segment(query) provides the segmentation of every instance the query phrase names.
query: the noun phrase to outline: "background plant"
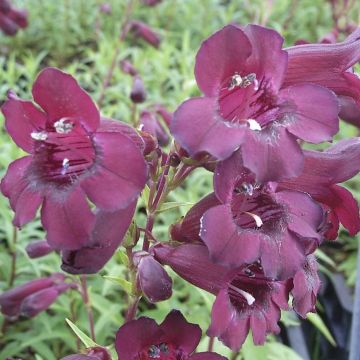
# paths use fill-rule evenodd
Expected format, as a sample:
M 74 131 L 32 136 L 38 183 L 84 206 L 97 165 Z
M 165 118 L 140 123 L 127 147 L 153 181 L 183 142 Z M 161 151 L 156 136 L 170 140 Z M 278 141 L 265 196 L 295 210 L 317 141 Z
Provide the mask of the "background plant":
M 193 76 L 194 56 L 202 40 L 225 24 L 232 22 L 246 23 L 253 22 L 273 27 L 284 35 L 288 46 L 300 37 L 315 42 L 333 28 L 333 20 L 330 3 L 323 1 L 233 1 L 204 0 L 198 1 L 164 1 L 158 7 L 148 8 L 135 1 L 132 17 L 146 22 L 162 36 L 160 51 L 131 36 L 119 43 L 119 37 L 127 2 L 120 0 L 109 1 L 112 10 L 109 15 L 99 11 L 100 1 L 90 0 L 63 1 L 39 0 L 14 1 L 18 7 L 26 7 L 29 11 L 29 27 L 12 38 L 0 37 L 0 95 L 3 100 L 8 89 L 12 88 L 22 98 L 30 98 L 31 85 L 37 73 L 45 66 L 56 66 L 74 75 L 95 100 L 99 99 L 104 91 L 101 111 L 103 115 L 131 122 L 131 102 L 129 96 L 132 80 L 120 70 L 119 61 L 128 56 L 140 72 L 149 95 L 144 106 L 154 103 L 162 103 L 172 110 L 187 97 L 199 95 Z M 66 316 L 85 332 L 89 334 L 87 314 L 80 296 L 73 291 L 63 295 L 48 311 L 33 319 L 7 326 L 0 339 L 0 359 L 12 356 L 28 359 L 57 359 L 76 350 L 78 341 L 65 321 Z M 25 247 L 31 240 L 44 238 L 44 234 L 38 220 L 29 224 L 16 234 L 11 223 L 12 214 L 5 198 L 0 197 L 0 290 L 58 270 L 61 261 L 55 253 L 37 260 L 30 260 L 25 253 Z M 115 332 L 123 320 L 127 304 L 127 293 L 122 285 L 103 276 L 126 277 L 126 268 L 123 263 L 124 256 L 119 251 L 101 272 L 88 278 L 89 295 L 95 318 L 96 341 L 100 344 L 112 344 Z M 207 328 L 212 296 L 196 288 L 191 287 L 178 277 L 174 277 L 174 295 L 169 301 L 150 306 L 144 301 L 140 302 L 140 312 L 161 321 L 171 308 L 179 308 L 190 321 L 199 323 L 203 330 Z M 153 234 L 160 239 L 168 239 L 168 224 L 175 222 L 200 198 L 211 191 L 212 175 L 204 170 L 198 170 L 189 177 L 184 185 L 170 194 L 167 202 L 176 203 L 168 206 L 171 211 L 161 211 Z M 350 284 L 354 284 L 357 245 L 354 240 L 341 233 L 340 250 L 335 255 L 331 248 L 325 247 L 320 259 L 327 259 L 324 254 L 331 256 L 335 262 L 331 266 L 323 261 L 324 268 L 334 272 L 340 263 L 339 270 L 344 271 Z M 297 358 L 293 352 L 271 338 L 265 346 L 256 348 L 248 341 L 239 355 L 246 359 L 257 358 L 262 359 L 267 353 L 268 358 Z M 2 129 L 0 136 L 0 161 L 1 177 L 9 163 L 21 155 L 19 151 Z M 138 205 L 137 218 L 139 226 L 145 226 L 145 195 Z M 357 129 L 343 123 L 338 138 L 357 135 Z M 104 90 L 103 84 L 115 55 L 116 62 L 109 86 Z M 359 5 L 355 4 L 348 13 L 353 22 L 359 23 Z M 358 181 L 353 179 L 348 185 L 360 199 Z M 214 350 L 229 356 L 229 351 L 216 342 Z M 206 349 L 208 340 L 204 338 L 200 345 L 200 349 Z M 12 271 L 15 258 L 16 262 L 15 278 Z

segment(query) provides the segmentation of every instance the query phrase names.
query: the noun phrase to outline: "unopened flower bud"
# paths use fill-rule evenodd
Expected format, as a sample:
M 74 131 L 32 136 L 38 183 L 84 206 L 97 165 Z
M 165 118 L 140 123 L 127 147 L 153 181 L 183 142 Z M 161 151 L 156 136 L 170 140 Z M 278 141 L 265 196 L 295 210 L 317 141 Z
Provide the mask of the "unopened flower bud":
M 32 259 L 41 257 L 45 256 L 54 250 L 51 248 L 46 240 L 40 240 L 38 241 L 34 241 L 28 244 L 25 249 L 28 256 Z
M 142 138 L 144 142 L 145 146 L 143 152 L 143 153 L 145 156 L 150 154 L 151 153 L 157 148 L 158 148 L 158 142 L 156 138 L 151 134 L 148 132 L 144 131 L 140 131 L 140 135 Z
M 20 308 L 24 299 L 33 294 L 48 288 L 54 285 L 63 283 L 65 278 L 63 274 L 59 273 L 54 273 L 53 275 L 47 278 L 41 278 L 33 280 L 4 292 L 0 296 L 0 301 L 1 311 L 5 316 L 10 317 L 17 317 L 20 312 Z
M 28 25 L 28 14 L 26 10 L 16 9 L 11 9 L 8 15 L 11 20 L 16 23 L 18 27 L 22 28 L 26 28 Z
M 130 29 L 134 34 L 137 38 L 138 36 L 151 45 L 156 48 L 158 48 L 160 44 L 160 36 L 154 31 L 146 24 L 142 22 L 138 21 L 132 21 L 130 25 Z
M 139 76 L 134 77 L 134 78 L 131 92 L 130 97 L 133 103 L 141 103 L 145 101 L 147 96 L 145 88 L 142 80 Z
M 10 19 L 1 13 L 0 14 L 0 29 L 7 35 L 12 36 L 16 34 L 18 30 L 18 26 Z
M 153 303 L 166 300 L 171 297 L 172 293 L 172 280 L 159 262 L 158 262 L 149 254 L 141 251 L 136 253 L 134 257 L 134 261 L 137 266 L 138 271 L 137 276 L 137 280 L 140 288 L 148 300 Z
M 74 284 L 62 284 L 54 286 L 39 291 L 25 298 L 20 307 L 20 311 L 23 316 L 28 317 L 34 317 L 39 313 L 43 311 L 48 309 L 56 300 L 62 293 L 74 286 Z
M 100 4 L 99 8 L 100 12 L 101 12 L 108 15 L 111 14 L 112 10 L 111 4 L 109 3 L 104 3 Z
M 124 73 L 129 75 L 134 76 L 138 75 L 138 71 L 136 69 L 132 64 L 130 61 L 124 59 L 120 61 L 120 65 L 121 69 Z
M 169 140 L 169 136 L 159 121 L 154 114 L 149 111 L 146 110 L 141 112 L 140 117 L 140 127 L 141 131 L 145 131 L 153 135 L 158 141 L 159 145 L 164 146 L 168 144 Z

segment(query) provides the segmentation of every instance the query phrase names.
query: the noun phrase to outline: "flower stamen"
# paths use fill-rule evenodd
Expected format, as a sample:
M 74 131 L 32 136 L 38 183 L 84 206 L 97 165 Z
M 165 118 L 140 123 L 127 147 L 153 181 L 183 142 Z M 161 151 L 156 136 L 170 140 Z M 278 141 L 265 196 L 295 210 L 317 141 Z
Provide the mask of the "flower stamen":
M 250 129 L 256 131 L 261 131 L 261 127 L 259 123 L 256 120 L 252 119 L 248 119 L 247 122 L 249 126 Z
M 263 224 L 263 222 L 261 218 L 257 215 L 250 212 L 244 212 L 253 218 L 255 222 L 257 227 L 260 228 Z
M 69 123 L 67 118 L 61 118 L 61 119 L 57 121 L 54 123 L 54 127 L 57 133 L 62 134 L 66 134 L 70 133 L 73 128 L 74 125 L 70 122 Z
M 254 303 L 256 299 L 249 293 L 230 284 L 229 287 L 230 288 L 244 297 L 247 302 L 248 305 L 250 306 Z

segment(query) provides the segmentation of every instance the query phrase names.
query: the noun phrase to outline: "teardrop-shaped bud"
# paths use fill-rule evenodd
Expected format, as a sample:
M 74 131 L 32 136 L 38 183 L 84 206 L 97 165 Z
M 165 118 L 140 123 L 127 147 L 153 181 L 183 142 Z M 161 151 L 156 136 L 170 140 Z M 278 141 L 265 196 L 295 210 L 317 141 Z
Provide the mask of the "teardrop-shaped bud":
M 37 241 L 34 241 L 28 244 L 25 249 L 28 256 L 32 259 L 41 257 L 45 256 L 53 251 L 53 250 L 50 246 L 46 240 L 41 240 Z
M 146 90 L 145 89 L 144 84 L 142 80 L 139 76 L 135 76 L 133 81 L 132 88 L 130 95 L 132 102 L 137 103 L 141 103 L 145 101 L 147 96 Z
M 167 273 L 161 264 L 157 261 L 149 254 L 141 251 L 134 255 L 134 261 L 137 266 L 138 271 L 137 276 L 137 280 L 140 288 L 148 300 L 153 303 L 166 300 L 171 297 L 172 293 L 172 280 Z

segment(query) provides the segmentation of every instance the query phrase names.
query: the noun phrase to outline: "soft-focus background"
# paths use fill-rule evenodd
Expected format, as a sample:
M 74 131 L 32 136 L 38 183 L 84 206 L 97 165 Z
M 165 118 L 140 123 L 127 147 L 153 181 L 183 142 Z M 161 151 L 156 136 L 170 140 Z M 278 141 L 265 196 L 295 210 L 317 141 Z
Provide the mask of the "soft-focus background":
M 193 72 L 195 54 L 202 40 L 226 24 L 233 22 L 244 24 L 251 22 L 269 26 L 279 31 L 285 38 L 287 47 L 299 39 L 315 42 L 331 31 L 334 25 L 330 2 L 323 0 L 263 0 L 163 0 L 157 7 L 147 7 L 136 0 L 132 18 L 146 22 L 162 37 L 160 49 L 155 49 L 143 41 L 128 35 L 120 45 L 119 36 L 127 0 L 110 0 L 111 12 L 107 14 L 98 10 L 103 0 L 21 0 L 12 2 L 17 6 L 27 8 L 29 12 L 29 26 L 14 37 L 6 37 L 0 32 L 0 104 L 5 99 L 7 90 L 12 89 L 22 98 L 31 98 L 31 85 L 38 72 L 46 66 L 55 66 L 74 75 L 95 100 L 99 100 L 103 83 L 118 47 L 119 53 L 110 86 L 106 89 L 101 111 L 104 116 L 130 121 L 130 102 L 131 77 L 122 73 L 118 62 L 124 58 L 130 59 L 142 75 L 148 94 L 147 101 L 139 109 L 158 102 L 173 111 L 184 99 L 198 94 Z M 311 359 L 342 359 L 346 346 L 351 314 L 351 295 L 356 275 L 356 254 L 359 239 L 349 238 L 343 230 L 337 243 L 325 244 L 317 254 L 324 274 L 324 290 L 318 305 L 318 314 L 301 324 L 297 318 L 286 315 L 283 320 L 283 330 L 280 338 L 270 337 L 266 346 L 254 347 L 251 341 L 247 341 L 237 359 L 306 359 L 306 352 Z M 0 360 L 10 357 L 41 360 L 54 360 L 76 351 L 78 345 L 74 334 L 65 322 L 68 317 L 85 333 L 89 331 L 85 309 L 79 295 L 73 291 L 65 294 L 49 310 L 30 320 L 23 320 L 7 326 L 4 333 L 0 333 Z M 16 270 L 15 285 L 59 270 L 60 258 L 56 253 L 37 260 L 30 260 L 24 250 L 29 241 L 43 239 L 44 235 L 39 220 L 32 222 L 20 231 L 14 245 L 14 231 L 11 221 L 13 215 L 5 198 L 0 195 L 0 293 L 9 287 L 11 269 L 16 253 Z M 126 294 L 119 285 L 104 279 L 103 275 L 122 276 L 125 270 L 118 253 L 100 273 L 89 277 L 90 296 L 95 315 L 97 343 L 109 346 L 113 341 L 115 332 L 122 323 L 127 301 Z M 140 312 L 161 321 L 170 309 L 179 308 L 190 321 L 198 323 L 205 330 L 209 323 L 209 315 L 213 300 L 212 296 L 175 277 L 174 294 L 169 301 L 150 306 L 144 300 L 140 304 Z M 160 238 L 166 240 L 169 225 L 184 215 L 191 205 L 211 191 L 212 181 L 211 174 L 202 169 L 192 175 L 184 186 L 170 195 L 170 201 L 181 202 L 184 206 L 162 213 L 154 232 Z M 2 177 L 8 164 L 22 154 L 4 131 L 2 114 L 0 117 L 0 176 Z M 360 3 L 354 4 L 341 20 L 344 27 L 347 22 L 359 23 Z M 358 129 L 343 122 L 338 138 L 358 135 Z M 347 184 L 360 200 L 360 185 L 358 178 Z M 216 341 L 214 350 L 231 357 L 230 352 Z M 141 225 L 145 217 L 140 200 L 137 218 Z M 305 334 L 303 350 L 300 339 L 293 341 L 294 334 Z M 208 340 L 205 336 L 199 349 L 206 349 Z M 3 321 L 0 315 L 0 326 Z

